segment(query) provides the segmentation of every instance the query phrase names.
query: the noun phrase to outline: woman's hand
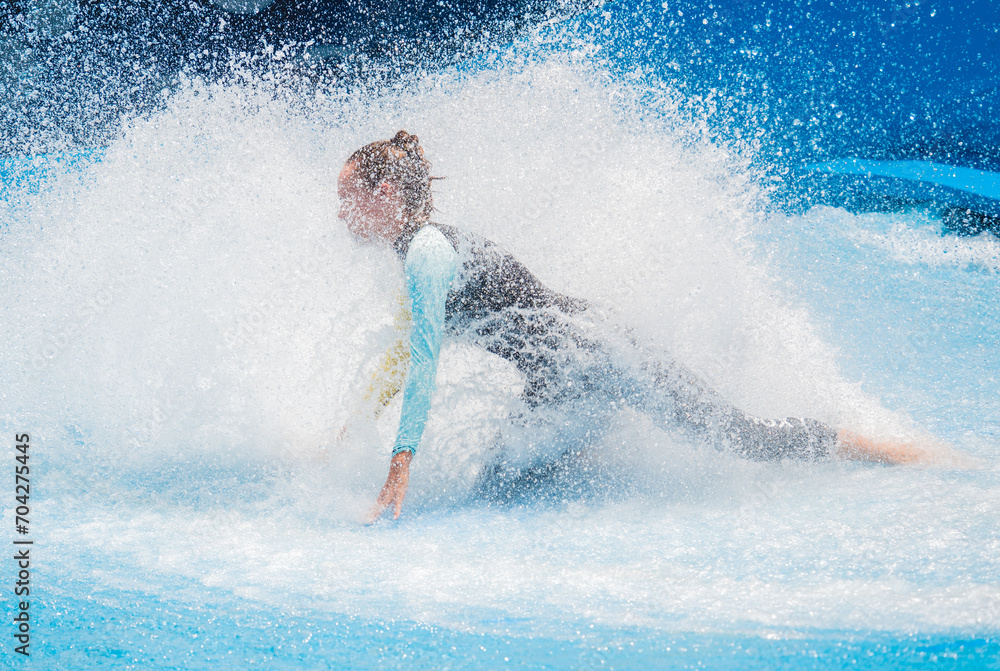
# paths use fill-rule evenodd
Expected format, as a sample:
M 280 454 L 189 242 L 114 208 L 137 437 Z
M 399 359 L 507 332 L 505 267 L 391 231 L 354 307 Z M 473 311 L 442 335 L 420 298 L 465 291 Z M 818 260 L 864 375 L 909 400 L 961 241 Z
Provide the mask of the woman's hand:
M 371 524 L 375 522 L 389 505 L 394 504 L 394 519 L 398 519 L 408 485 L 409 466 L 414 454 L 407 450 L 399 453 L 392 457 L 388 477 L 375 503 L 369 512 L 367 524 Z

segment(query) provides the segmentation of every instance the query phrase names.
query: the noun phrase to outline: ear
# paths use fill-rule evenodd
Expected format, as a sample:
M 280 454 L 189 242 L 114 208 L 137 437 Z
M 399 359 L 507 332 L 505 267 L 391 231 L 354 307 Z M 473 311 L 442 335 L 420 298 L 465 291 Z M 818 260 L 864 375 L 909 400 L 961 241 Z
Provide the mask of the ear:
M 376 187 L 376 191 L 379 196 L 383 198 L 393 197 L 397 192 L 396 186 L 387 181 L 383 181 Z

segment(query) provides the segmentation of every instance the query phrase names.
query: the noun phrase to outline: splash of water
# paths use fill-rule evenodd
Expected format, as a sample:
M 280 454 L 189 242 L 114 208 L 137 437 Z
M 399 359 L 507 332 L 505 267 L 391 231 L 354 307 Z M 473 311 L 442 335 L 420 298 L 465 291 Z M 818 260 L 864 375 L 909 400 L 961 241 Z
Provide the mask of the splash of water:
M 262 82 L 187 83 L 156 113 L 127 122 L 102 159 L 85 171 L 54 176 L 45 191 L 9 212 L 3 240 L 4 427 L 29 427 L 49 449 L 50 493 L 64 512 L 49 521 L 53 542 L 74 557 L 71 570 L 126 588 L 167 595 L 178 581 L 272 605 L 290 598 L 302 608 L 409 619 L 477 630 L 497 614 L 556 629 L 566 620 L 701 630 L 786 630 L 798 627 L 996 627 L 998 595 L 985 577 L 997 567 L 982 544 L 952 540 L 966 555 L 936 552 L 941 529 L 972 540 L 996 519 L 995 485 L 970 482 L 950 493 L 983 513 L 969 517 L 912 493 L 948 491 L 953 476 L 823 465 L 758 465 L 702 450 L 655 429 L 647 419 L 624 410 L 621 423 L 574 472 L 554 506 L 496 511 L 467 501 L 488 440 L 521 382 L 508 364 L 456 342 L 443 351 L 438 390 L 407 506 L 415 521 L 397 529 L 359 528 L 355 522 L 383 475 L 399 404 L 338 443 L 333 438 L 349 416 L 374 361 L 388 343 L 401 270 L 388 251 L 356 246 L 336 220 L 335 176 L 351 149 L 402 128 L 419 135 L 435 167 L 437 220 L 485 235 L 515 252 L 549 287 L 612 308 L 647 344 L 688 364 L 739 405 L 764 416 L 804 415 L 887 434 L 916 431 L 904 413 L 891 412 L 839 371 L 838 352 L 816 334 L 812 309 L 791 303 L 760 257 L 754 234 L 774 221 L 743 149 L 712 144 L 671 92 L 623 84 L 572 53 L 526 58 L 515 51 L 491 64 L 427 75 L 410 86 L 373 92 L 321 87 L 302 95 L 281 95 Z M 118 557 L 120 569 L 98 569 L 80 548 Z M 598 504 L 582 485 L 596 482 L 614 495 Z M 910 502 L 873 521 L 894 499 Z M 918 534 L 933 514 L 946 521 Z

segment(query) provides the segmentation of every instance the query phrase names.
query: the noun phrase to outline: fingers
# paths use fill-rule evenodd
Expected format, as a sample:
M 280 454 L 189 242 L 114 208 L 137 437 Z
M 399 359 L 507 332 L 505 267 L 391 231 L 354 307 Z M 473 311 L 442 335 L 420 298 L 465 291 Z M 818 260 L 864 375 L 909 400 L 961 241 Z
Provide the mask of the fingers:
M 385 487 L 381 493 L 380 493 L 375 502 L 370 509 L 368 514 L 366 524 L 372 524 L 377 521 L 390 502 L 386 498 Z
M 393 519 L 398 519 L 401 513 L 402 506 L 408 486 L 409 463 L 412 458 L 412 452 L 406 451 L 393 457 L 387 478 L 377 498 L 375 503 L 369 511 L 367 524 L 372 524 L 380 517 L 387 507 L 393 505 Z
M 408 479 L 407 474 L 404 470 L 397 473 L 394 481 L 391 501 L 394 503 L 394 519 L 398 519 L 400 515 L 403 503 L 408 486 Z M 387 506 L 390 501 L 387 501 Z
M 371 524 L 375 522 L 394 499 L 392 483 L 393 480 L 391 472 L 390 475 L 380 492 L 375 502 L 369 511 L 366 524 Z
M 398 519 L 401 513 L 402 505 L 404 497 L 404 492 L 394 490 L 388 493 L 384 491 L 379 496 L 376 502 L 369 511 L 367 524 L 373 524 L 392 503 L 393 505 L 393 519 Z

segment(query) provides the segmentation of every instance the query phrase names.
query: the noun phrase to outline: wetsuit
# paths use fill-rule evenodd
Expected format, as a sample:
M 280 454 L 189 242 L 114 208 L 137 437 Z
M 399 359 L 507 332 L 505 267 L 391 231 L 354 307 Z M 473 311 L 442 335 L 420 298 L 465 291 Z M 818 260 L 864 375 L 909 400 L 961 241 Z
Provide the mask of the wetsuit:
M 556 410 L 547 419 L 528 418 L 531 449 L 522 452 L 521 466 L 530 466 L 532 459 L 553 458 L 553 451 L 536 449 L 537 443 L 547 441 L 557 453 L 572 448 L 572 441 L 597 438 L 593 433 L 624 403 L 645 413 L 664 428 L 755 459 L 814 458 L 828 454 L 836 442 L 836 430 L 812 419 L 760 420 L 732 406 L 686 368 L 676 363 L 663 363 L 643 353 L 631 337 L 619 331 L 588 328 L 590 304 L 549 290 L 511 255 L 489 241 L 444 225 L 428 224 L 403 234 L 395 243 L 396 252 L 403 261 L 412 317 L 409 369 L 405 385 L 402 415 L 393 454 L 406 450 L 416 453 L 430 406 L 442 336 L 446 331 L 514 363 L 525 376 L 524 399 L 527 411 Z M 584 417 L 582 432 L 567 431 L 569 416 Z

